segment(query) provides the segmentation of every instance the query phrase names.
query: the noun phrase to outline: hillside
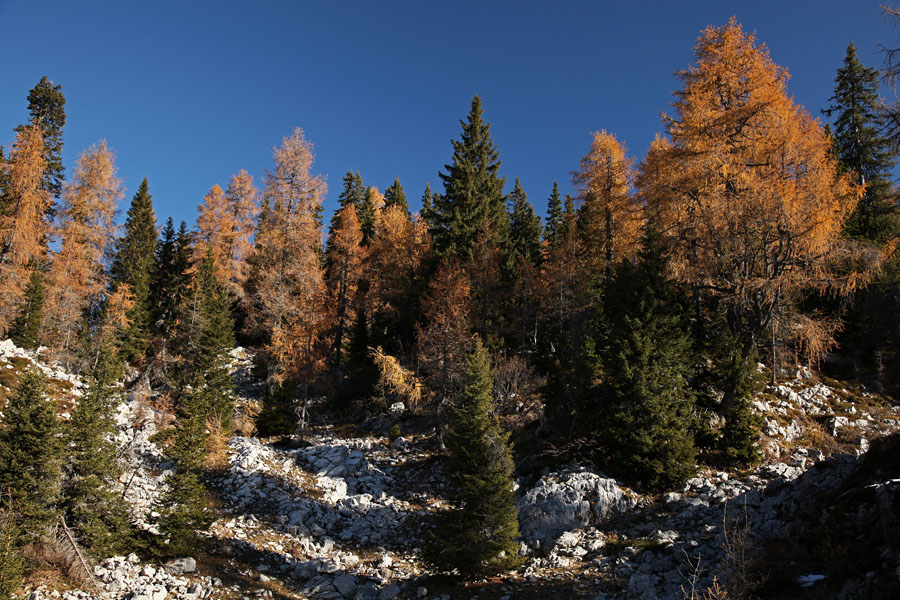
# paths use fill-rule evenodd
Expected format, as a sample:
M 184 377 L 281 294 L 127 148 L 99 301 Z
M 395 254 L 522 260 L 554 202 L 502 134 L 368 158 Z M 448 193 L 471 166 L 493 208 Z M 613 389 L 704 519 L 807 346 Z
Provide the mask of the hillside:
M 601 474 L 577 465 L 519 475 L 518 503 L 526 566 L 506 576 L 464 584 L 432 575 L 421 560 L 422 534 L 430 514 L 444 504 L 440 453 L 432 432 L 389 438 L 374 432 L 395 423 L 408 432 L 419 428 L 420 417 L 398 409 L 357 424 L 321 424 L 301 442 L 272 444 L 253 437 L 231 436 L 219 466 L 206 471 L 217 518 L 204 536 L 206 552 L 168 561 L 135 555 L 110 558 L 93 565 L 94 582 L 86 586 L 39 568 L 24 591 L 31 598 L 213 599 L 240 598 L 544 598 L 551 594 L 589 598 L 673 598 L 703 592 L 717 581 L 737 582 L 765 598 L 894 597 L 900 549 L 889 532 L 896 523 L 900 467 L 900 410 L 882 397 L 800 370 L 797 378 L 759 394 L 752 406 L 767 421 L 760 444 L 768 456 L 763 464 L 749 471 L 704 471 L 678 491 L 659 496 L 639 495 Z M 120 483 L 136 521 L 146 528 L 153 501 L 163 492 L 170 469 L 153 437 L 172 417 L 155 404 L 154 391 L 135 384 L 124 396 L 118 411 L 116 444 L 125 467 Z M 79 380 L 5 341 L 0 346 L 0 369 L 10 378 L 27 362 L 36 364 L 54 381 L 63 414 L 78 397 Z M 252 378 L 248 351 L 235 349 L 232 363 L 243 403 L 252 403 L 260 388 Z

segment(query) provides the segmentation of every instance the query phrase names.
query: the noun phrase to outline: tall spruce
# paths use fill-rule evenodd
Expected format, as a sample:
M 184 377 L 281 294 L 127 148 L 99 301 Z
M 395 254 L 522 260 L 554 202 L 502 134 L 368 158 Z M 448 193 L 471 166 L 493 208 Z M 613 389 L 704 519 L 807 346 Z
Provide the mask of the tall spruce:
M 3 426 L 0 430 L 0 490 L 9 494 L 9 498 L 20 517 L 20 523 L 25 536 L 33 540 L 40 540 L 54 524 L 57 517 L 56 506 L 59 495 L 62 455 L 62 447 L 59 434 L 60 426 L 55 402 L 47 397 L 43 376 L 34 370 L 26 372 L 3 412 Z
M 186 313 L 182 320 L 184 331 L 181 352 L 183 363 L 183 383 L 193 388 L 187 396 L 191 402 L 199 403 L 193 411 L 208 419 L 215 419 L 227 427 L 230 423 L 233 406 L 233 382 L 229 368 L 229 354 L 234 345 L 234 323 L 231 311 L 231 303 L 225 282 L 217 277 L 213 257 L 208 253 L 200 263 L 195 274 L 190 292 L 185 299 L 189 305 L 182 310 Z
M 659 235 L 649 226 L 637 262 L 623 261 L 616 266 L 603 294 L 603 304 L 607 327 L 601 358 L 607 404 L 597 407 L 605 424 L 602 445 L 607 446 L 612 457 L 609 467 L 641 489 L 661 491 L 680 487 L 696 470 L 693 434 L 693 399 L 686 383 L 691 373 L 691 345 L 678 292 L 666 278 L 666 260 L 661 251 Z
M 116 456 L 116 448 L 111 439 L 116 431 L 114 413 L 120 392 L 115 385 L 120 369 L 114 337 L 109 335 L 106 340 L 99 340 L 99 356 L 87 376 L 88 388 L 73 411 L 66 438 L 69 458 L 64 469 L 63 502 L 67 523 L 78 531 L 81 543 L 88 547 L 94 555 L 107 556 L 126 551 L 130 524 L 128 512 L 121 494 L 115 492 L 113 486 L 121 472 Z
M 151 297 L 151 284 L 153 280 L 155 264 L 155 253 L 157 241 L 156 221 L 146 176 L 134 196 L 126 218 L 124 236 L 117 240 L 115 254 L 111 267 L 113 288 L 123 283 L 128 285 L 135 299 L 135 305 L 128 315 L 132 323 L 124 333 L 123 355 L 126 360 L 133 361 L 142 358 L 148 346 L 152 314 Z
M 842 67 L 838 69 L 835 79 L 834 95 L 828 99 L 833 103 L 822 112 L 829 117 L 834 117 L 833 136 L 839 162 L 846 171 L 851 171 L 856 182 L 865 186 L 865 192 L 855 211 L 845 224 L 845 230 L 850 236 L 881 243 L 898 233 L 900 227 L 891 195 L 892 178 L 891 169 L 897 162 L 897 153 L 889 139 L 882 134 L 883 126 L 879 111 L 879 73 L 876 69 L 862 65 L 857 56 L 856 47 L 849 43 Z
M 409 212 L 409 206 L 404 189 L 399 180 L 399 177 L 395 177 L 394 181 L 386 190 L 384 196 L 384 207 L 385 209 L 395 205 L 400 207 L 408 216 Z
M 493 414 L 494 409 L 492 397 L 493 376 L 488 353 L 478 339 L 473 351 L 466 359 L 464 391 L 454 404 L 447 442 L 450 455 L 447 466 L 450 500 L 454 508 L 438 516 L 436 529 L 431 535 L 426 551 L 426 558 L 440 568 L 457 572 L 465 577 L 493 575 L 517 567 L 523 560 L 518 555 L 518 515 L 513 488 L 513 460 L 507 433 L 503 433 Z
M 541 261 L 541 224 L 540 219 L 535 213 L 533 207 L 529 202 L 518 178 L 516 179 L 514 188 L 509 197 L 510 211 L 510 246 L 513 253 L 536 265 Z
M 428 228 L 429 232 L 433 232 L 435 225 L 434 200 L 434 195 L 430 187 L 430 183 L 426 183 L 426 187 L 421 198 L 422 209 L 421 210 L 421 216 Z
M 45 76 L 29 92 L 27 99 L 31 123 L 40 127 L 42 131 L 45 148 L 44 154 L 45 166 L 42 182 L 42 189 L 48 192 L 54 197 L 58 197 L 62 191 L 65 170 L 62 161 L 63 138 L 62 133 L 63 128 L 66 123 L 65 106 L 66 100 L 61 90 L 61 85 L 56 85 Z M 20 125 L 16 131 L 23 129 L 25 125 Z
M 462 133 L 459 141 L 452 140 L 453 154 L 451 164 L 445 165 L 446 173 L 439 173 L 445 188 L 444 194 L 434 197 L 433 236 L 437 253 L 454 255 L 465 262 L 472 260 L 480 241 L 486 237 L 490 246 L 505 251 L 509 233 L 509 226 L 503 192 L 506 180 L 498 175 L 500 164 L 499 153 L 491 137 L 489 123 L 484 122 L 481 98 L 476 95 L 472 100 L 470 112 L 466 121 L 461 123 Z
M 563 223 L 564 217 L 563 206 L 559 191 L 558 183 L 554 181 L 553 189 L 547 203 L 547 217 L 544 230 L 544 240 L 550 245 L 554 245 L 561 235 L 561 231 L 564 225 Z

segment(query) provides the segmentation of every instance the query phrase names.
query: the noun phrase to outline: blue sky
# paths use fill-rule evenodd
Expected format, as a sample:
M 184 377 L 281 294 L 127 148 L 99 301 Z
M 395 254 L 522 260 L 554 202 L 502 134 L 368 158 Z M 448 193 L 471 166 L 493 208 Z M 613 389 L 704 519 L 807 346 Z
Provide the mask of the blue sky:
M 441 191 L 438 173 L 447 162 L 474 93 L 481 94 L 510 190 L 517 175 L 541 216 L 554 180 L 571 192 L 570 174 L 589 147 L 592 130 L 613 131 L 640 160 L 679 86 L 674 72 L 691 64 L 693 44 L 704 26 L 724 24 L 732 14 L 770 48 L 774 61 L 790 70 L 790 92 L 816 116 L 825 107 L 848 42 L 853 40 L 865 65 L 881 64 L 877 44 L 899 45 L 898 34 L 882 17 L 878 1 L 795 0 L 735 2 L 465 1 L 242 1 L 0 0 L 0 144 L 11 144 L 14 126 L 27 120 L 27 92 L 44 75 L 62 85 L 67 101 L 64 162 L 69 173 L 79 152 L 102 138 L 116 151 L 119 173 L 128 188 L 123 211 L 144 175 L 148 176 L 160 225 L 167 215 L 193 224 L 197 205 L 215 182 L 224 185 L 238 169 L 247 169 L 261 184 L 263 171 L 272 165 L 271 149 L 299 125 L 317 150 L 314 171 L 328 176 L 327 214 L 334 208 L 344 172 L 358 170 L 366 182 L 383 190 L 398 176 L 415 208 L 426 182 Z

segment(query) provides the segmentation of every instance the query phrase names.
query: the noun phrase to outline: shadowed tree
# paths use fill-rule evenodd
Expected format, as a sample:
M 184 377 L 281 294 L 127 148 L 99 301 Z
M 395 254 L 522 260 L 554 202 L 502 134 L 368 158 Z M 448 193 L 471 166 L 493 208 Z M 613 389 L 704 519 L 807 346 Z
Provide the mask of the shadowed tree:
M 518 512 L 515 503 L 512 454 L 507 434 L 503 433 L 494 415 L 492 396 L 493 375 L 487 351 L 477 339 L 474 348 L 465 361 L 464 390 L 454 401 L 447 441 L 449 456 L 447 467 L 451 510 L 439 515 L 426 547 L 425 558 L 442 569 L 453 570 L 465 577 L 493 575 L 515 568 L 523 562 L 523 557 L 518 556 L 519 542 Z

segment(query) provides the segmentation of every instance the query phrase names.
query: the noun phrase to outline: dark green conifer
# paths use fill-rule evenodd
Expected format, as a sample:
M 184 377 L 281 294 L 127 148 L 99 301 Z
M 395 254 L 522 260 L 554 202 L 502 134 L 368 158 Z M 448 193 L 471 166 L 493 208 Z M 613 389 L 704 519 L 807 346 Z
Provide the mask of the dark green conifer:
M 604 374 L 603 391 L 608 403 L 600 408 L 605 434 L 601 444 L 609 449 L 612 470 L 642 490 L 661 491 L 680 487 L 696 470 L 693 434 L 693 400 L 687 384 L 692 362 L 690 340 L 679 295 L 665 275 L 666 261 L 659 247 L 657 234 L 649 227 L 637 264 L 623 261 L 616 268 L 603 293 L 603 306 L 606 319 L 605 343 L 600 355 Z
M 375 232 L 376 218 L 377 217 L 374 199 L 374 195 L 376 192 L 374 188 L 368 188 L 366 194 L 365 198 L 357 210 L 360 228 L 362 235 L 362 242 L 364 245 L 369 243 L 374 236 Z
M 722 335 L 719 340 L 720 347 L 715 366 L 718 372 L 722 389 L 733 390 L 733 398 L 724 408 L 725 426 L 722 431 L 720 446 L 726 457 L 735 462 L 745 465 L 753 464 L 759 460 L 760 452 L 757 446 L 760 436 L 761 418 L 750 410 L 749 399 L 759 386 L 759 379 L 756 375 L 756 360 L 746 360 L 738 344 L 728 335 Z
M 135 305 L 128 314 L 132 324 L 123 333 L 123 356 L 128 362 L 142 358 L 148 346 L 153 308 L 151 304 L 151 284 L 154 279 L 155 255 L 157 240 L 156 221 L 146 176 L 134 196 L 126 218 L 124 236 L 116 242 L 115 254 L 111 267 L 111 275 L 114 288 L 122 284 L 128 285 L 135 299 Z
M 420 214 L 429 230 L 432 232 L 435 226 L 434 201 L 433 194 L 430 187 L 430 183 L 426 183 L 426 187 L 421 199 L 422 209 Z
M 18 521 L 19 517 L 15 507 L 12 503 L 10 494 L 5 489 L 0 496 L 0 600 L 10 600 L 22 582 L 24 574 L 23 546 L 24 536 Z
M 215 418 L 227 427 L 230 422 L 233 409 L 233 382 L 229 367 L 229 354 L 234 346 L 234 323 L 231 311 L 231 305 L 226 286 L 216 276 L 213 258 L 209 254 L 201 261 L 194 279 L 192 294 L 192 314 L 185 324 L 188 328 L 187 344 L 182 353 L 186 366 L 186 382 L 191 382 L 192 389 L 190 397 L 195 402 L 200 402 L 207 417 Z
M 368 188 L 364 183 L 358 171 L 355 173 L 348 171 L 342 179 L 343 183 L 343 188 L 341 193 L 338 198 L 340 208 L 343 208 L 351 203 L 359 212 L 368 195 Z
M 60 85 L 55 85 L 45 75 L 28 94 L 28 107 L 32 123 L 36 124 L 41 128 L 46 149 L 44 155 L 46 165 L 42 182 L 42 188 L 50 192 L 52 196 L 58 197 L 62 191 L 64 179 L 64 167 L 62 161 L 62 154 L 63 142 L 62 131 L 66 122 L 65 107 L 66 100 L 62 93 Z M 17 130 L 21 130 L 25 125 L 20 125 Z
M 559 239 L 564 225 L 564 217 L 562 201 L 559 192 L 558 184 L 555 180 L 552 191 L 548 199 L 547 216 L 544 232 L 544 239 L 551 247 Z
M 25 298 L 21 309 L 10 331 L 10 337 L 17 346 L 29 349 L 36 349 L 40 344 L 40 329 L 43 313 L 44 297 L 43 276 L 39 269 L 34 269 L 31 274 L 28 285 L 25 291 Z
M 54 524 L 58 516 L 56 507 L 59 496 L 62 450 L 59 434 L 60 429 L 56 404 L 46 396 L 43 377 L 37 371 L 27 371 L 21 380 L 16 391 L 10 399 L 3 411 L 3 426 L 0 430 L 0 491 L 9 492 L 9 498 L 21 518 L 20 523 L 26 539 L 39 540 Z
M 541 262 L 541 227 L 540 218 L 535 214 L 532 206 L 528 201 L 525 193 L 521 186 L 518 178 L 516 178 L 515 186 L 509 197 L 510 209 L 510 246 L 514 255 L 518 255 L 536 265 Z
M 201 479 L 206 447 L 206 398 L 193 398 L 193 393 L 204 389 L 203 383 L 198 377 L 182 399 L 174 442 L 166 455 L 175 462 L 174 472 L 167 480 L 169 488 L 157 503 L 159 529 L 166 539 L 169 553 L 175 555 L 185 555 L 195 553 L 199 544 L 198 532 L 207 529 L 213 520 L 207 504 L 207 491 Z
M 130 526 L 128 512 L 121 495 L 113 491 L 112 485 L 121 473 L 116 458 L 116 448 L 110 439 L 115 431 L 114 413 L 120 395 L 115 383 L 121 370 L 114 341 L 111 335 L 107 340 L 102 340 L 98 358 L 88 374 L 88 390 L 80 399 L 73 413 L 67 436 L 68 461 L 64 470 L 63 506 L 68 524 L 79 532 L 79 540 L 96 556 L 108 556 L 128 550 L 127 543 Z
M 465 390 L 453 406 L 451 423 L 447 436 L 447 446 L 450 453 L 447 469 L 452 509 L 440 515 L 426 550 L 426 558 L 440 568 L 457 572 L 465 577 L 492 575 L 517 567 L 523 561 L 518 554 L 518 516 L 513 489 L 513 462 L 507 434 L 503 433 L 493 415 L 492 387 L 493 379 L 488 353 L 478 339 L 474 351 L 467 357 Z
M 490 124 L 484 122 L 481 99 L 477 95 L 472 100 L 471 109 L 466 122 L 461 121 L 462 132 L 460 141 L 452 140 L 453 152 L 451 164 L 445 165 L 446 173 L 439 173 L 445 188 L 445 193 L 434 197 L 434 226 L 432 231 L 436 250 L 441 254 L 451 254 L 466 262 L 471 261 L 479 241 L 486 235 L 490 246 L 506 251 L 509 235 L 509 223 L 503 192 L 506 180 L 498 175 L 500 164 L 499 153 L 490 135 Z
M 387 208 L 391 206 L 399 206 L 408 216 L 409 212 L 409 207 L 404 189 L 400 182 L 398 177 L 395 177 L 395 181 L 386 189 L 384 196 L 384 208 Z
M 865 192 L 853 214 L 845 225 L 846 232 L 851 236 L 879 243 L 885 242 L 900 230 L 900 225 L 891 196 L 892 177 L 891 170 L 896 163 L 896 152 L 890 140 L 882 134 L 883 126 L 879 110 L 879 74 L 876 69 L 863 66 L 858 59 L 855 46 L 850 42 L 842 66 L 836 73 L 834 94 L 829 100 L 834 103 L 823 112 L 828 116 L 834 116 L 834 142 L 839 162 L 844 169 L 852 172 L 856 182 L 865 185 Z

